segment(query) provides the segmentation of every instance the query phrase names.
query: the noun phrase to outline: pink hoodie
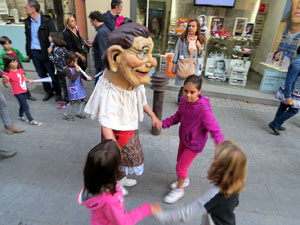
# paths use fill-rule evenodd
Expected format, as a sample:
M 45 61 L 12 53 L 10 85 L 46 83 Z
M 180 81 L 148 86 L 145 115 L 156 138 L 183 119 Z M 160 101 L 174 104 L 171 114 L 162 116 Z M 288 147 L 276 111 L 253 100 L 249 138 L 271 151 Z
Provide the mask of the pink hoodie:
M 144 218 L 152 214 L 151 206 L 148 202 L 128 212 L 125 211 L 124 201 L 124 197 L 120 188 L 117 184 L 116 192 L 113 196 L 109 191 L 99 195 L 93 196 L 87 192 L 87 190 L 83 188 L 79 191 L 77 199 L 78 203 L 84 205 L 91 210 L 91 225 L 133 225 L 135 224 Z
M 178 110 L 174 115 L 162 121 L 164 129 L 176 124 L 180 122 L 179 135 L 180 139 L 183 143 L 185 147 L 192 151 L 197 152 L 202 152 L 206 144 L 208 137 L 208 133 L 209 131 L 214 140 L 217 145 L 224 140 L 224 138 L 220 128 L 213 114 L 210 106 L 209 99 L 205 98 L 203 95 L 199 95 L 199 100 L 193 103 L 187 103 L 183 96 L 180 101 Z

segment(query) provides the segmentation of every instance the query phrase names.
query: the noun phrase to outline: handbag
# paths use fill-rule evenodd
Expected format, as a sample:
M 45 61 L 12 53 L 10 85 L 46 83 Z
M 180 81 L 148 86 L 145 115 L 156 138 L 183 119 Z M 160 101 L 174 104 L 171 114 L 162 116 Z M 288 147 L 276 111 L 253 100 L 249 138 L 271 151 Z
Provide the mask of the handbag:
M 183 59 L 179 59 L 178 62 L 178 68 L 177 75 L 182 79 L 184 79 L 191 75 L 195 74 L 195 58 L 187 58 Z
M 192 75 L 195 74 L 195 58 L 189 57 L 191 58 L 186 58 L 180 59 L 179 57 L 178 61 L 178 65 L 177 72 L 176 74 L 182 79 L 186 79 L 187 77 Z M 180 45 L 179 49 L 183 48 L 180 41 Z

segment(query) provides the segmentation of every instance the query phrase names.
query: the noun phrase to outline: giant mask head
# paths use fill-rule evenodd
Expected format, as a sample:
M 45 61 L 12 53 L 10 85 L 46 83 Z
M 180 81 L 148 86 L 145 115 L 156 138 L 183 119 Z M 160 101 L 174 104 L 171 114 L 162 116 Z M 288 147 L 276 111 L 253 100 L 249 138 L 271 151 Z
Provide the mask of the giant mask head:
M 148 29 L 144 26 L 139 24 L 133 23 L 129 23 L 122 25 L 109 34 L 108 39 L 108 47 L 107 51 L 103 54 L 102 58 L 105 65 L 108 69 L 111 74 L 114 74 L 114 77 L 119 77 L 122 82 L 125 83 L 127 82 L 129 85 L 134 87 L 143 84 L 149 83 L 150 79 L 148 74 L 153 66 L 155 67 L 157 64 L 156 60 L 152 56 L 152 52 L 154 45 Z M 123 85 L 126 86 L 127 84 Z

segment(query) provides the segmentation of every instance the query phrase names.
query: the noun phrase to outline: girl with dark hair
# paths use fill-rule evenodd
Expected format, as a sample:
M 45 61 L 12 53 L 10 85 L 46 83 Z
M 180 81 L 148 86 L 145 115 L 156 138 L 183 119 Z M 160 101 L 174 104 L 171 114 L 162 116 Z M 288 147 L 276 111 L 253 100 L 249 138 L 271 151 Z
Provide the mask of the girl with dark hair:
M 183 87 L 184 79 L 180 78 L 177 73 L 178 71 L 178 61 L 182 59 L 190 58 L 194 58 L 195 60 L 195 73 L 193 74 L 200 75 L 202 74 L 198 74 L 198 69 L 199 65 L 198 62 L 198 58 L 200 58 L 203 50 L 204 50 L 204 45 L 205 41 L 201 34 L 200 22 L 196 19 L 191 19 L 193 20 L 189 20 L 186 30 L 182 33 L 176 44 L 176 46 L 174 56 L 172 62 L 173 64 L 172 69 L 172 73 L 176 75 L 176 79 L 175 83 L 176 85 L 181 87 L 178 96 L 177 102 L 178 104 L 183 93 Z
M 246 180 L 247 168 L 247 157 L 245 152 L 241 148 L 231 141 L 227 140 L 219 144 L 215 151 L 215 155 L 214 160 L 209 169 L 207 178 L 211 183 L 210 188 L 204 195 L 194 202 L 182 208 L 170 211 L 167 211 L 155 216 L 160 220 L 161 223 L 173 223 L 177 221 L 185 222 L 198 215 L 202 215 L 201 225 L 213 224 L 220 225 L 236 225 L 234 210 L 239 205 L 239 192 L 244 189 Z
M 164 197 L 163 201 L 167 203 L 174 203 L 184 196 L 184 187 L 189 186 L 190 181 L 188 177 L 188 169 L 198 154 L 202 152 L 206 144 L 209 132 L 217 145 L 223 141 L 223 135 L 219 126 L 212 112 L 209 101 L 210 100 L 201 95 L 202 78 L 195 75 L 187 77 L 184 83 L 184 87 L 183 96 L 180 101 L 178 111 L 172 116 L 162 121 L 162 127 L 165 129 L 173 125 L 180 123 L 179 134 L 180 139 L 177 157 L 176 172 L 178 179 L 170 185 L 171 191 Z
M 66 76 L 68 77 L 69 81 L 68 89 L 69 103 L 67 106 L 63 119 L 70 121 L 74 121 L 74 117 L 72 115 L 73 108 L 76 108 L 76 117 L 80 118 L 81 119 L 86 119 L 86 117 L 83 113 L 84 103 L 85 105 L 85 99 L 86 95 L 84 86 L 81 78 L 82 78 L 89 81 L 92 80 L 92 77 L 87 78 L 81 73 L 81 69 L 77 63 L 78 57 L 74 52 L 70 51 L 65 54 L 66 70 Z
M 120 188 L 118 181 L 121 175 L 119 168 L 121 165 L 121 154 L 117 143 L 112 140 L 105 140 L 105 141 L 95 146 L 88 154 L 84 168 L 84 186 L 80 191 L 77 198 L 78 203 L 84 205 L 91 210 L 91 224 L 94 225 L 104 224 L 111 225 L 132 225 L 137 223 L 141 220 L 148 216 L 157 214 L 157 213 L 161 212 L 161 208 L 158 203 L 152 204 L 146 203 L 128 212 L 125 211 L 124 201 L 124 197 Z
M 66 44 L 62 32 L 50 32 L 49 38 L 49 42 L 53 43 L 54 47 L 50 43 L 50 46 L 48 49 L 48 56 L 50 61 L 54 64 L 55 72 L 53 78 L 58 82 L 63 94 L 63 99 L 61 95 L 62 94 L 58 95 L 57 101 L 60 105 L 57 107 L 60 109 L 66 108 L 68 101 L 68 94 L 66 82 L 66 71 L 65 54 L 67 53 Z
M 19 115 L 18 119 L 21 121 L 26 121 L 26 120 L 23 115 L 26 114 L 27 118 L 32 125 L 40 126 L 42 123 L 33 119 L 29 110 L 29 106 L 27 102 L 27 87 L 26 82 L 30 82 L 32 83 L 35 81 L 27 79 L 24 75 L 24 71 L 20 68 L 19 67 L 18 61 L 16 56 L 11 54 L 6 54 L 3 56 L 4 66 L 4 70 L 5 72 L 2 79 L 4 86 L 8 88 L 10 83 L 12 87 L 12 93 L 16 98 L 18 101 L 20 105 L 19 110 Z
M 111 139 L 116 140 L 121 147 L 122 157 L 122 170 L 128 175 L 133 174 L 142 175 L 144 170 L 144 158 L 141 144 L 139 139 L 138 122 L 143 120 L 144 111 L 151 117 L 153 126 L 160 127 L 160 122 L 155 115 L 147 102 L 144 85 L 150 81 L 148 74 L 153 66 L 156 66 L 156 60 L 152 57 L 153 43 L 148 29 L 142 25 L 133 23 L 127 23 L 117 28 L 108 35 L 108 49 L 104 52 L 102 57 L 104 63 L 107 68 L 99 79 L 95 88 L 85 108 L 85 112 L 91 115 L 91 119 L 98 119 L 104 139 Z M 124 178 L 120 181 L 123 186 L 132 186 L 136 184 L 137 180 Z M 125 196 L 128 193 L 126 189 L 122 187 Z

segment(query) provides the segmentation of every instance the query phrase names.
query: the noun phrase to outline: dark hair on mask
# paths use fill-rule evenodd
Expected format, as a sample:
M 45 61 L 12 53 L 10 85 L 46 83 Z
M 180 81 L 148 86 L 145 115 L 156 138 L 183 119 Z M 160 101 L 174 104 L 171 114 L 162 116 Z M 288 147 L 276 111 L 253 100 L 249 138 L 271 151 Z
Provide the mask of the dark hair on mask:
M 139 37 L 140 36 L 146 38 L 148 38 L 150 35 L 149 29 L 142 25 L 134 23 L 127 23 L 115 29 L 108 35 L 107 42 L 107 49 L 111 46 L 114 45 L 118 45 L 120 46 L 124 49 L 128 49 L 133 46 L 134 39 L 135 37 Z M 110 69 L 107 57 L 107 50 L 103 53 L 102 58 L 102 60 L 107 69 Z
M 201 91 L 202 85 L 202 78 L 200 76 L 192 75 L 188 77 L 187 77 L 184 82 L 184 86 L 185 85 L 189 83 L 193 83 L 199 91 L 200 89 Z
M 123 173 L 119 169 L 121 162 L 121 155 L 120 150 L 118 145 L 115 141 L 111 140 L 106 140 L 101 143 L 95 146 L 88 154 L 85 165 L 83 174 L 84 176 L 84 185 L 88 192 L 94 195 L 103 193 L 108 189 L 112 194 L 116 193 L 116 187 L 117 181 L 122 177 Z

